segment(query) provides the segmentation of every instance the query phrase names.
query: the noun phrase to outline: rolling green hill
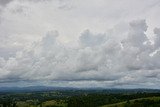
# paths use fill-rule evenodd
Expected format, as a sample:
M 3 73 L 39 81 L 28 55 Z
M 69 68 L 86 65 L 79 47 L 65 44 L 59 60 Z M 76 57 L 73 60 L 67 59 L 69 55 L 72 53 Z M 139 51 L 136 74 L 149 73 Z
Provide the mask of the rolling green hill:
M 149 102 L 156 103 L 158 103 L 158 105 L 160 104 L 160 97 L 149 97 L 145 98 L 141 98 L 130 100 L 117 103 L 104 105 L 100 107 L 133 107 L 133 105 L 138 104 L 140 105 L 140 107 L 143 107 L 144 103 L 148 102 L 149 104 Z M 154 104 L 155 106 L 152 105 L 151 107 L 159 107 L 159 106 L 157 106 Z M 135 107 L 139 107 L 138 105 Z

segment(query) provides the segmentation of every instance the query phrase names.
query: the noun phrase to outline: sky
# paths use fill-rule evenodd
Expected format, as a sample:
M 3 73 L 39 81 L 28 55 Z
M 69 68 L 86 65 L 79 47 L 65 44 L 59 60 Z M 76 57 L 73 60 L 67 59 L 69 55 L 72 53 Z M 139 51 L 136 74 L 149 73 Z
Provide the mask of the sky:
M 33 86 L 73 87 L 86 88 L 95 88 L 99 87 L 104 88 L 156 88 L 160 89 L 160 19 L 160 0 L 0 0 L 0 87 L 16 86 L 20 87 Z

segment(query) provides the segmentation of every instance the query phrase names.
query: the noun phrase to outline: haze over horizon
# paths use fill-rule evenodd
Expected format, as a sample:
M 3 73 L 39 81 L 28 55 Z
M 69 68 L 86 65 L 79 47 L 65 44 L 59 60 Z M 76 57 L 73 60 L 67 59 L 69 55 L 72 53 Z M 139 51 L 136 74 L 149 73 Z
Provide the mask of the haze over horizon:
M 77 87 L 81 88 L 88 87 L 95 88 L 93 87 L 116 88 L 156 88 L 160 89 L 160 19 L 160 0 L 0 0 L 0 87 L 13 86 L 18 86 L 22 87 L 31 86 Z

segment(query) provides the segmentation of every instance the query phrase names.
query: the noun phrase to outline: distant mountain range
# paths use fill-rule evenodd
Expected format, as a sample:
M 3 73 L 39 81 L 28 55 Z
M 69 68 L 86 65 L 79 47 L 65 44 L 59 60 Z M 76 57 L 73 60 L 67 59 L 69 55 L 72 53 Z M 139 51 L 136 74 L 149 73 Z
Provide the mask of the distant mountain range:
M 0 92 L 28 92 L 41 91 L 45 91 L 60 90 L 72 90 L 77 88 L 63 87 L 55 87 L 41 86 L 30 86 L 28 87 L 0 87 Z
M 123 93 L 125 92 L 129 93 L 127 92 L 132 93 L 142 92 L 151 93 L 158 93 L 156 92 L 160 93 L 160 89 L 137 89 L 139 88 L 135 89 L 122 89 L 110 88 L 106 89 L 108 88 L 81 88 L 65 87 L 59 87 L 43 86 L 31 86 L 27 87 L 0 87 L 0 93 L 7 92 L 31 92 L 46 91 L 50 91 L 59 90 L 63 91 L 68 90 L 84 90 L 91 91 L 89 90 L 96 91 L 102 91 L 112 93 Z

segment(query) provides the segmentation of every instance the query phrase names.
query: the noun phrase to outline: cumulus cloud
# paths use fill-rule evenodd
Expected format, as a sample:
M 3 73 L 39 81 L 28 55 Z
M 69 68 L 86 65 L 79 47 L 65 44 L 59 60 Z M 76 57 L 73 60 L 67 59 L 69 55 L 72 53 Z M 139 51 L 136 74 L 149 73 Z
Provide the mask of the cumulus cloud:
M 159 42 L 160 38 L 160 29 L 158 28 L 150 29 L 150 23 L 145 20 L 133 20 L 129 22 L 123 22 L 107 30 L 99 20 L 104 18 L 104 14 L 98 13 L 99 17 L 96 19 L 90 17 L 98 12 L 93 13 L 79 13 L 78 19 L 83 22 L 76 25 L 77 19 L 74 19 L 81 8 L 85 7 L 87 11 L 92 11 L 89 9 L 96 6 L 96 2 L 90 7 L 85 6 L 82 2 L 79 1 L 80 7 L 71 0 L 67 2 L 63 1 L 55 1 L 49 0 L 45 2 L 43 0 L 35 4 L 36 0 L 33 2 L 30 0 L 23 2 L 19 0 L 15 0 L 6 6 L 2 12 L 0 28 L 1 36 L 0 49 L 0 84 L 14 84 L 16 83 L 27 84 L 32 81 L 33 85 L 45 84 L 55 86 L 93 87 L 144 87 L 155 86 L 156 89 L 160 86 L 157 86 L 160 77 L 159 73 L 160 69 L 160 46 Z M 101 0 L 102 3 L 95 8 L 99 9 L 105 1 Z M 148 30 L 154 34 L 152 36 L 148 35 Z M 71 6 L 76 8 L 65 9 Z M 54 2 L 57 5 L 52 6 Z M 89 30 L 85 30 L 87 26 Z M 112 4 L 112 1 L 107 2 Z M 145 9 L 148 5 L 146 3 Z M 93 25 L 90 26 L 91 21 Z M 109 17 L 108 20 L 112 21 Z M 93 20 L 97 23 L 94 24 Z M 59 7 L 61 5 L 63 9 Z M 101 27 L 98 27 L 100 23 Z M 107 13 L 108 11 L 102 12 Z M 80 27 L 76 26 L 80 25 Z
M 105 35 L 106 34 L 99 34 L 95 35 L 90 32 L 89 30 L 85 30 L 81 35 L 79 39 L 80 39 L 80 43 L 85 46 L 93 46 L 100 45 L 105 42 L 105 38 L 106 40 Z
M 99 34 L 95 35 L 88 32 L 90 31 L 84 31 L 79 38 L 80 42 L 81 40 L 80 46 L 75 49 L 73 48 L 69 48 L 61 43 L 56 39 L 58 36 L 58 31 L 50 31 L 39 41 L 32 44 L 26 48 L 23 49 L 23 51 L 18 51 L 15 57 L 10 58 L 7 60 L 1 58 L 1 81 L 15 80 L 46 81 L 89 81 L 110 81 L 112 85 L 133 84 L 138 81 L 143 83 L 142 79 L 147 77 L 150 78 L 159 78 L 156 76 L 160 66 L 159 62 L 159 58 L 158 52 L 151 57 L 150 54 L 151 53 L 150 48 L 146 48 L 147 46 L 143 43 L 148 41 L 146 34 L 145 36 L 146 28 L 146 24 L 144 20 L 138 20 L 130 23 L 130 28 L 127 38 L 122 41 L 116 43 L 111 37 L 109 40 L 101 39 L 106 37 L 106 35 Z M 88 40 L 83 40 L 82 37 L 86 39 Z M 87 35 L 87 38 L 83 37 Z M 147 74 L 145 73 L 150 72 Z

